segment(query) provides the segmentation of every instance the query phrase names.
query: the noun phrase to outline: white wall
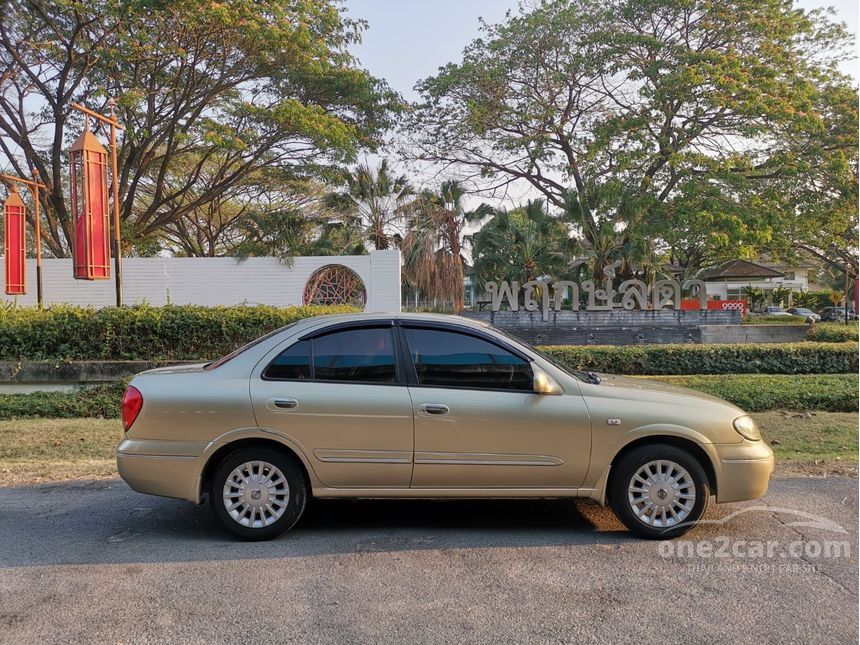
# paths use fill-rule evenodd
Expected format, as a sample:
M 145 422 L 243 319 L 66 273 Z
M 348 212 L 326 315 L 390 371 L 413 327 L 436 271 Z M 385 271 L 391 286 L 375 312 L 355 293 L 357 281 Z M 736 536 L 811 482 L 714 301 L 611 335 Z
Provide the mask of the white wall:
M 275 257 L 251 258 L 239 263 L 233 258 L 127 258 L 123 260 L 124 304 L 148 303 L 153 305 L 176 304 L 223 305 L 246 304 L 264 304 L 278 306 L 301 305 L 306 281 L 318 268 L 330 264 L 340 264 L 353 270 L 361 277 L 367 292 L 366 312 L 398 312 L 401 306 L 400 255 L 398 250 L 373 251 L 365 256 L 330 256 L 296 257 L 292 266 L 282 263 Z M 75 280 L 72 276 L 72 259 L 44 259 L 43 264 L 44 304 L 62 303 L 100 307 L 115 305 L 115 286 L 111 262 L 112 276 L 110 280 L 94 281 Z M 36 274 L 35 259 L 28 259 L 26 270 L 27 295 L 17 297 L 0 294 L 3 302 L 16 302 L 20 305 L 36 305 Z

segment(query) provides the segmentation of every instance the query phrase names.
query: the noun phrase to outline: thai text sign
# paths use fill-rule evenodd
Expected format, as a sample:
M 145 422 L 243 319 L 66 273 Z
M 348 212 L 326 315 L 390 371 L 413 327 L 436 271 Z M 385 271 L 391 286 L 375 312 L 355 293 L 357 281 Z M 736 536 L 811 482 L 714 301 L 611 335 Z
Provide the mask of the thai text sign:
M 708 309 L 706 286 L 703 281 L 693 279 L 682 282 L 666 279 L 657 281 L 650 285 L 641 280 L 633 279 L 623 280 L 615 290 L 615 266 L 609 265 L 603 271 L 605 279 L 599 283 L 589 280 L 578 283 L 567 280 L 549 282 L 542 280 L 532 280 L 521 285 L 518 281 L 488 282 L 486 289 L 491 298 L 491 311 L 499 311 L 505 303 L 512 312 L 520 310 L 520 292 L 522 291 L 522 306 L 527 311 L 542 310 L 543 320 L 548 320 L 550 311 L 561 311 L 569 298 L 569 309 L 579 311 L 581 294 L 585 296 L 585 311 L 610 311 L 615 308 L 627 310 L 660 310 L 668 308 L 680 311 L 683 291 L 698 299 L 700 310 Z

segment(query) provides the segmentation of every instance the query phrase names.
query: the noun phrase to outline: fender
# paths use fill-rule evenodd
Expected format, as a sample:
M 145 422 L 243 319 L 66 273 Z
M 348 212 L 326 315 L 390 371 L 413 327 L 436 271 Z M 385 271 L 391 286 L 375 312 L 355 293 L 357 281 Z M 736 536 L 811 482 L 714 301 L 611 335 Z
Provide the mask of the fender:
M 606 506 L 607 500 L 607 489 L 611 467 L 619 453 L 628 445 L 641 438 L 647 438 L 658 444 L 660 437 L 672 437 L 684 439 L 693 442 L 708 456 L 713 472 L 719 473 L 719 458 L 714 445 L 706 436 L 694 429 L 685 426 L 670 424 L 650 424 L 631 429 L 620 436 L 611 449 L 611 459 L 606 460 L 607 465 L 599 472 L 590 468 L 583 487 L 593 489 L 589 497 L 602 506 Z
M 269 428 L 253 427 L 255 428 L 241 428 L 228 431 L 210 442 L 198 457 L 195 463 L 195 497 L 194 502 L 200 504 L 202 500 L 202 475 L 206 466 L 214 454 L 222 448 L 237 441 L 251 439 L 263 439 L 277 442 L 288 448 L 298 456 L 311 480 L 310 484 L 312 489 L 318 488 L 322 485 L 311 464 L 304 449 L 294 438 Z

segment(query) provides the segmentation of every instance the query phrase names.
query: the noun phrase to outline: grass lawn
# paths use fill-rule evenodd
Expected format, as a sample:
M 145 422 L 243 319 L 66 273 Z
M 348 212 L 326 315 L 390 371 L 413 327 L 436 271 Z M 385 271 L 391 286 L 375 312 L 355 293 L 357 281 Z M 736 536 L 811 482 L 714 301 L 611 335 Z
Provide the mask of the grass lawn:
M 74 419 L 29 419 L 0 421 L 0 486 L 81 478 L 116 477 L 114 451 L 122 436 L 121 421 L 113 419 L 78 418 Z M 780 472 L 787 474 L 856 474 L 858 443 L 858 414 L 823 412 L 801 413 L 765 412 L 752 415 L 760 425 L 765 439 L 772 444 L 780 464 Z
M 827 473 L 856 475 L 858 456 L 858 424 L 860 416 L 856 413 L 811 412 L 805 413 L 765 412 L 752 414 L 760 426 L 764 439 L 771 444 L 778 460 L 780 474 L 818 474 Z
M 122 437 L 122 425 L 119 419 L 76 418 L 72 419 L 28 419 L 0 421 L 0 485 L 12 485 L 24 483 L 82 478 L 116 477 L 115 450 Z

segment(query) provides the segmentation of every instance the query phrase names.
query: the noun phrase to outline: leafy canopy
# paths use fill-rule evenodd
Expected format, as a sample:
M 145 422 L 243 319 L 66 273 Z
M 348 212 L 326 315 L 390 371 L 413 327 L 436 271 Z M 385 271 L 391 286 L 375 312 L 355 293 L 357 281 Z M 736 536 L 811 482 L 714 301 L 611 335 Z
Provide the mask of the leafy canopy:
M 542 0 L 497 25 L 483 25 L 484 35 L 466 47 L 461 62 L 449 64 L 417 85 L 423 97 L 407 125 L 414 156 L 480 178 L 487 189 L 498 189 L 512 182 L 527 182 L 553 205 L 564 209 L 585 247 L 624 248 L 634 236 L 660 239 L 666 247 L 710 246 L 689 250 L 694 262 L 734 239 L 747 249 L 758 248 L 776 238 L 783 225 L 800 217 L 797 201 L 781 202 L 778 181 L 802 181 L 808 172 L 834 156 L 856 154 L 856 132 L 826 146 L 833 95 L 848 92 L 856 105 L 856 92 L 835 69 L 851 43 L 843 27 L 831 21 L 826 12 L 800 10 L 789 0 Z M 818 203 L 828 198 L 820 187 L 811 198 Z M 690 228 L 689 240 L 679 233 Z
M 0 72 L 4 84 L 0 97 L 0 149 L 18 174 L 37 167 L 48 186 L 45 235 L 53 254 L 65 255 L 72 230 L 63 186 L 68 145 L 81 131 L 81 117 L 70 108 L 75 101 L 102 112 L 108 97 L 116 97 L 119 120 L 127 127 L 121 139 L 119 188 L 123 219 L 129 235 L 150 237 L 190 213 L 203 212 L 243 183 L 249 173 L 274 168 L 295 179 L 321 174 L 332 165 L 353 161 L 359 148 L 376 146 L 397 107 L 397 96 L 357 64 L 347 48 L 359 39 L 364 24 L 346 17 L 334 0 L 274 0 L 263 3 L 252 0 L 50 0 L 13 0 L 5 5 L 5 19 L 0 22 Z

